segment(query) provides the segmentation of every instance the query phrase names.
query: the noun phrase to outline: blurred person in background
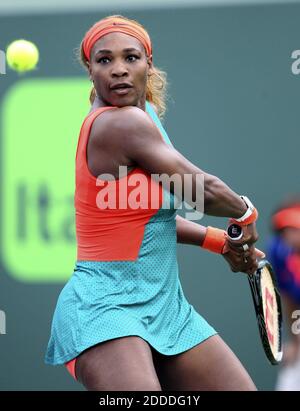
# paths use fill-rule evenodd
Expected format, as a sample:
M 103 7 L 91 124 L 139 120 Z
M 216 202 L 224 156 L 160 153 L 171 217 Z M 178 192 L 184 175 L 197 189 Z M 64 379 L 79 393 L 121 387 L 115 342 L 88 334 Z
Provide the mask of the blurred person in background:
M 272 215 L 272 225 L 273 235 L 269 241 L 267 249 L 267 255 L 269 260 L 273 266 L 277 279 L 278 285 L 282 300 L 283 308 L 287 327 L 287 340 L 283 346 L 283 360 L 282 365 L 279 371 L 276 387 L 277 391 L 300 391 L 300 287 L 300 196 L 284 202 Z

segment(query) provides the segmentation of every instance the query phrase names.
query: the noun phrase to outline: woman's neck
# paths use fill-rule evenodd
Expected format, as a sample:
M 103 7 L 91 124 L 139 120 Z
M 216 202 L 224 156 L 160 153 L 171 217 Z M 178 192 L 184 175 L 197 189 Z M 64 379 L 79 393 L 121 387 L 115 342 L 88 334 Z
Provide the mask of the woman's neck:
M 106 105 L 101 98 L 99 98 L 96 94 L 96 96 L 92 105 L 90 109 L 90 113 L 91 112 L 101 107 L 105 107 Z M 146 106 L 145 101 L 143 105 L 142 103 L 140 108 L 144 111 L 146 111 Z

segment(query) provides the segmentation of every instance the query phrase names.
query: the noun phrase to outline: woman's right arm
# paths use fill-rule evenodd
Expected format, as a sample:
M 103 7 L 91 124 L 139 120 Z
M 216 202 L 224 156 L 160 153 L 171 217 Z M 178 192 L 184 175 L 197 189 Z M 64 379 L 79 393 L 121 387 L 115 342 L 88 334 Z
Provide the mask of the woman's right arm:
M 204 203 L 204 213 L 209 215 L 234 218 L 239 218 L 246 212 L 247 207 L 244 201 L 220 179 L 213 175 L 206 173 L 191 162 L 173 147 L 165 143 L 156 125 L 144 111 L 136 107 L 130 106 L 112 110 L 108 110 L 99 117 L 97 122 L 96 135 L 102 150 L 107 150 L 107 156 L 115 150 L 119 152 L 124 160 L 124 164 L 135 163 L 150 174 L 165 174 L 169 176 L 179 174 L 182 186 L 182 199 L 192 206 L 196 205 L 191 200 L 191 196 L 187 194 L 184 177 L 186 175 L 190 175 L 191 179 L 192 199 L 202 199 Z M 200 179 L 195 177 L 200 174 L 204 177 L 204 187 Z M 253 243 L 258 238 L 252 238 Z M 258 237 L 255 232 L 254 237 Z

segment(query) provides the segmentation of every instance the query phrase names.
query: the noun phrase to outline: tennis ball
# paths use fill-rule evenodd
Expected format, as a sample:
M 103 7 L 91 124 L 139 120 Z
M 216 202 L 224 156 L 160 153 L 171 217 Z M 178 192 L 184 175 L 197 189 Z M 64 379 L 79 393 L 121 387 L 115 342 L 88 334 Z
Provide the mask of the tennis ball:
M 19 72 L 25 72 L 34 69 L 39 59 L 39 53 L 38 49 L 35 44 L 29 41 L 22 39 L 13 41 L 7 48 L 6 55 L 7 62 L 10 67 L 15 70 Z

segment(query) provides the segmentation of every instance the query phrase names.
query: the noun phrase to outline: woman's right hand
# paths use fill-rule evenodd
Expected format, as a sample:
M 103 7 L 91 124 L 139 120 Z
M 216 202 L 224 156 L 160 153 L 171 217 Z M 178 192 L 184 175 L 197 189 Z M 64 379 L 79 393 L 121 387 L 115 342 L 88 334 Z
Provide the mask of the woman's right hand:
M 233 240 L 228 237 L 228 246 L 234 250 L 237 251 L 244 251 L 243 245 L 248 245 L 249 248 L 259 239 L 256 227 L 256 223 L 254 221 L 254 223 L 244 226 L 240 226 L 242 227 L 243 235 L 241 239 L 239 240 Z
M 228 235 L 226 243 L 226 247 L 224 247 L 224 251 L 226 250 L 224 257 L 230 265 L 232 271 L 236 272 L 240 271 L 249 274 L 254 274 L 258 267 L 258 260 L 265 257 L 264 253 L 254 247 L 254 243 L 258 240 L 258 235 L 255 222 L 246 226 L 242 226 L 243 235 L 240 240 L 232 240 Z M 244 245 L 248 246 L 246 250 L 244 249 Z
M 233 272 L 241 272 L 245 273 L 249 275 L 254 274 L 258 268 L 258 263 L 259 259 L 266 257 L 265 256 L 264 252 L 254 247 L 254 245 L 250 246 L 249 250 L 245 251 L 230 248 L 227 240 L 223 249 L 222 255 L 225 259 Z

